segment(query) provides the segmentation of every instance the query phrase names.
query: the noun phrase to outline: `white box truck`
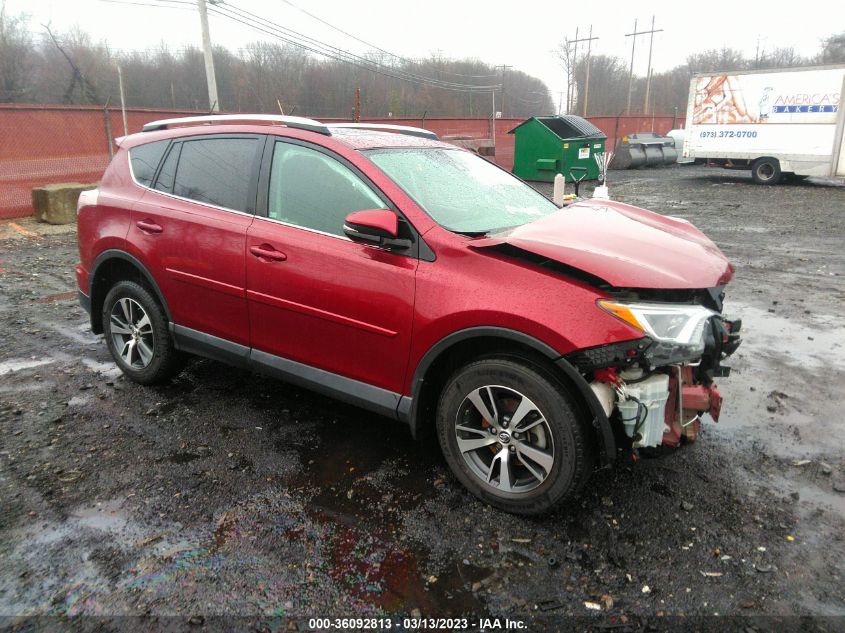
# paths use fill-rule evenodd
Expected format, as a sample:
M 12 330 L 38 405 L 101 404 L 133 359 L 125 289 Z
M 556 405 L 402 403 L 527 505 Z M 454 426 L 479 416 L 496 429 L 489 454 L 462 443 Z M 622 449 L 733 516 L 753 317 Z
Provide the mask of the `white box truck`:
M 682 157 L 700 163 L 712 162 L 733 169 L 750 169 L 755 182 L 762 184 L 776 184 L 785 176 L 805 177 L 810 176 L 845 176 L 845 148 L 843 144 L 845 108 L 841 107 L 841 99 L 845 89 L 845 65 L 788 69 L 698 74 L 691 79 Z

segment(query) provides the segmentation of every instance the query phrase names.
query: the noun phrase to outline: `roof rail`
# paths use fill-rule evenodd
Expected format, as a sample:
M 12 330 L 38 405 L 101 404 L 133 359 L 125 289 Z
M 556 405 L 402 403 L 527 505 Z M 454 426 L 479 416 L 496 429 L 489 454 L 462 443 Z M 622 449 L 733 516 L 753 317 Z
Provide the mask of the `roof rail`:
M 256 122 L 282 124 L 288 127 L 311 131 L 326 135 L 331 135 L 327 126 L 315 120 L 301 117 L 261 114 L 225 114 L 221 115 L 209 115 L 166 119 L 155 121 L 145 124 L 142 128 L 143 132 L 162 130 L 174 126 L 209 123 L 241 122 L 248 123 Z
M 351 123 L 333 123 L 327 125 L 329 130 L 337 128 L 346 129 L 356 129 L 376 131 L 385 131 L 392 132 L 434 140 L 439 140 L 437 134 L 426 129 L 408 126 L 389 124 Z

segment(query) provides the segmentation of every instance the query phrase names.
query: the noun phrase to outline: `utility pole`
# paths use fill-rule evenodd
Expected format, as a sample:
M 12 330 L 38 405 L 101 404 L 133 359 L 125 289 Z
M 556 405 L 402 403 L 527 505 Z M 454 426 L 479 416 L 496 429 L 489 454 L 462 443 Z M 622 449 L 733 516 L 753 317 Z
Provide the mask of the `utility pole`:
M 354 115 L 354 122 L 360 122 L 361 113 L 360 92 L 360 87 L 358 87 L 355 92 Z
M 220 110 L 213 57 L 212 47 L 209 29 L 206 0 L 197 0 L 200 17 L 205 66 L 209 99 L 209 107 L 211 111 L 216 112 Z
M 654 33 L 657 32 L 654 28 L 655 22 L 655 17 L 654 14 L 652 18 L 651 29 L 649 32 L 650 36 L 648 63 L 647 78 L 644 105 L 644 113 L 648 115 L 649 106 L 650 86 L 652 75 L 652 57 Z
M 576 99 L 576 95 L 577 81 L 576 77 L 577 63 L 577 55 L 579 36 L 579 29 L 576 25 L 575 37 L 573 41 L 573 50 L 572 65 L 570 75 L 570 79 L 573 84 L 567 105 L 567 114 L 571 114 L 572 106 Z
M 592 31 L 592 24 L 590 27 L 587 45 L 588 45 L 588 49 L 585 64 L 585 78 L 584 103 L 582 112 L 582 116 L 586 118 L 588 109 L 588 98 L 589 90 L 590 68 L 591 55 Z
M 577 48 L 579 42 L 588 42 L 588 49 L 586 59 L 586 77 L 584 89 L 584 104 L 583 108 L 584 116 L 586 116 L 586 105 L 589 86 L 589 69 L 591 46 L 591 41 L 600 38 L 592 36 L 592 25 L 590 25 L 589 37 L 579 38 L 579 30 L 576 26 L 575 38 L 567 43 L 574 46 L 573 56 L 571 64 L 569 81 L 567 93 L 567 114 L 569 114 L 576 102 L 576 91 L 571 87 L 571 83 L 577 86 L 576 74 L 577 64 Z
M 754 68 L 759 69 L 765 55 L 765 50 L 761 48 L 761 37 L 758 33 L 756 45 L 755 60 Z M 768 38 L 762 37 L 763 41 Z
M 121 68 L 118 63 L 117 67 L 119 83 L 119 91 L 121 103 L 122 122 L 123 124 L 124 135 L 128 135 L 127 118 L 126 113 L 125 98 L 123 81 Z
M 495 92 L 495 88 L 492 88 L 491 91 L 492 102 L 491 125 L 491 134 L 494 156 L 496 149 L 496 111 Z
M 497 68 L 501 68 L 502 74 L 501 88 L 502 94 L 501 102 L 502 114 L 503 119 L 506 116 L 505 111 L 505 97 L 506 93 L 505 86 L 505 74 L 506 70 L 512 68 L 512 66 L 502 64 L 504 65 L 497 66 Z
M 632 37 L 632 51 L 629 75 L 629 82 L 627 98 L 627 103 L 625 113 L 630 115 L 630 108 L 633 80 L 633 71 L 635 52 L 636 37 L 640 35 L 651 34 L 653 39 L 653 33 L 663 31 L 663 29 L 654 30 L 654 18 L 653 16 L 652 25 L 652 29 L 649 31 L 637 31 L 637 20 L 635 19 L 633 32 L 625 35 L 627 37 Z M 650 47 L 649 62 L 649 71 L 650 73 L 651 57 L 651 49 Z
M 629 81 L 627 97 L 627 101 L 625 113 L 630 114 L 630 107 L 632 88 L 634 59 L 637 30 L 637 21 L 635 17 L 634 30 L 632 34 L 626 34 L 626 37 L 632 36 L 632 51 L 629 75 Z

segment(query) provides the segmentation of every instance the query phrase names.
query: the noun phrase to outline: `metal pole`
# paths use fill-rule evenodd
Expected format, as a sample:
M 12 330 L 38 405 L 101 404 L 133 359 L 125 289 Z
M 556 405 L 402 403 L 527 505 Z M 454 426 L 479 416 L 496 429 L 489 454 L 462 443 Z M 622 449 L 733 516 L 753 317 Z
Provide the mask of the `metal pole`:
M 630 108 L 632 88 L 633 74 L 634 59 L 636 39 L 637 25 L 637 19 L 635 19 L 633 32 L 632 39 L 632 51 L 630 68 L 629 75 L 629 84 L 628 89 L 626 110 L 625 113 L 628 114 L 630 113 Z
M 496 139 L 496 118 L 495 95 L 495 88 L 491 90 L 492 100 L 492 105 L 493 109 L 491 117 L 491 132 L 492 142 L 494 155 L 495 157 Z
M 110 115 L 108 108 L 110 100 L 110 94 L 104 106 L 104 117 L 105 131 L 108 148 L 109 155 L 110 161 L 113 157 L 113 140 L 111 128 Z
M 577 103 L 576 99 L 577 99 L 576 91 L 577 87 L 577 54 L 579 35 L 579 29 L 577 26 L 576 29 L 574 44 L 572 63 L 572 73 L 571 75 L 573 84 L 573 88 L 571 92 L 571 99 L 567 106 L 567 115 L 573 110 L 573 105 Z
M 506 107 L 506 101 L 505 94 L 506 96 L 505 85 L 505 73 L 507 69 L 511 68 L 511 66 L 502 64 L 501 66 L 502 72 L 502 80 L 501 84 L 502 96 L 501 103 L 502 111 L 502 115 L 503 119 L 506 115 L 505 113 Z
M 566 114 L 569 114 L 568 108 L 569 108 L 570 97 L 571 87 L 571 76 L 572 74 L 570 65 L 567 75 L 567 92 L 566 97 L 567 109 Z
M 655 130 L 655 114 L 652 110 L 652 126 L 651 124 L 652 130 L 650 131 L 654 132 Z M 650 80 L 650 77 L 649 78 Z
M 128 131 L 126 111 L 124 90 L 121 67 L 117 65 L 118 76 L 119 80 L 119 88 L 121 104 L 122 119 L 123 125 L 124 135 L 128 135 Z
M 211 41 L 208 22 L 206 0 L 197 0 L 200 17 L 205 65 L 209 99 L 209 106 L 211 111 L 216 112 L 220 111 L 218 96 L 213 56 Z
M 353 118 L 354 122 L 360 122 L 360 87 L 356 87 L 355 96 L 353 110 Z
M 588 110 L 588 97 L 590 73 L 591 46 L 592 36 L 592 25 L 590 25 L 588 40 L 588 49 L 586 59 L 584 101 L 582 116 L 586 119 Z
M 650 35 L 650 39 L 648 61 L 648 65 L 646 86 L 644 104 L 644 113 L 648 114 L 651 77 L 651 71 L 652 57 L 654 30 L 655 17 L 653 14 Z

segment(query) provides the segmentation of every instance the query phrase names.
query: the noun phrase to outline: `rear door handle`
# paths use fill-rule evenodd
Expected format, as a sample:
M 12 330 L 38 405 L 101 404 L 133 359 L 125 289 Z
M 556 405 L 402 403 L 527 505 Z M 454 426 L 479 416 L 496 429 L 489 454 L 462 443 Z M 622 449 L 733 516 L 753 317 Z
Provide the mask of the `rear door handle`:
M 149 234 L 158 234 L 163 232 L 163 228 L 159 225 L 151 220 L 147 219 L 136 222 L 136 226 L 142 231 Z
M 260 259 L 272 261 L 283 261 L 287 258 L 284 253 L 275 249 L 272 245 L 267 244 L 263 244 L 259 246 L 251 246 L 249 249 L 251 254 Z

